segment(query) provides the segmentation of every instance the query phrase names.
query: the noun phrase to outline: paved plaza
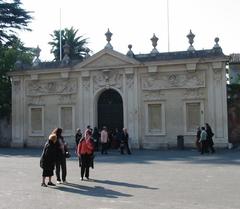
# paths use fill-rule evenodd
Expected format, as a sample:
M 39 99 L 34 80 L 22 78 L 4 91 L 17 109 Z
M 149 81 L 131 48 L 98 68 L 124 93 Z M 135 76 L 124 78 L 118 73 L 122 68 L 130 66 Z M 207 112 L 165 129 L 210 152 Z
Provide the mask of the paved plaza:
M 0 148 L 0 209 L 7 209 L 116 209 L 207 209 L 240 209 L 240 150 L 219 149 L 215 155 L 201 155 L 195 150 L 160 150 L 156 151 L 144 150 L 134 150 L 132 155 L 121 155 L 116 151 L 110 151 L 108 155 L 103 156 L 96 152 L 95 164 L 95 168 L 90 170 L 90 177 L 93 181 L 81 181 L 77 158 L 74 154 L 67 162 L 68 171 L 67 180 L 70 184 L 44 188 L 40 186 L 41 180 L 41 170 L 39 166 L 40 149 L 20 149 Z

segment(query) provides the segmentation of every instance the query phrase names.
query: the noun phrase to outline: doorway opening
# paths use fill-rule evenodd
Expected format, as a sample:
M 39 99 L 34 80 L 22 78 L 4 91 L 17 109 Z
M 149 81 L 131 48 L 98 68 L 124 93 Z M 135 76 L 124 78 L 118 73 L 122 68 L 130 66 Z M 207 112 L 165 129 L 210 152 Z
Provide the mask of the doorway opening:
M 109 89 L 105 91 L 99 96 L 97 108 L 98 116 L 98 127 L 100 130 L 104 126 L 106 126 L 108 130 L 110 130 L 114 131 L 116 128 L 121 129 L 123 128 L 123 103 L 121 95 L 115 90 L 111 89 Z

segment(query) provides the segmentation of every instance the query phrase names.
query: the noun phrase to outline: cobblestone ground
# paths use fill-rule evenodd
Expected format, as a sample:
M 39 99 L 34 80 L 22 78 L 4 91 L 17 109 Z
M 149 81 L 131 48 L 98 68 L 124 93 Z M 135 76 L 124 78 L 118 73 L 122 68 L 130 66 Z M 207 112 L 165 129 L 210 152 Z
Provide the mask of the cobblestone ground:
M 70 184 L 44 188 L 40 186 L 41 180 L 41 170 L 39 166 L 39 157 L 41 153 L 41 149 L 12 149 L 0 148 L 0 209 L 77 209 L 81 208 L 86 209 L 184 209 L 240 209 L 240 170 L 239 166 L 240 162 L 240 150 L 217 150 L 217 154 L 211 155 L 212 154 L 202 156 L 194 150 L 169 150 L 153 151 L 139 150 L 133 151 L 133 155 L 121 155 L 116 151 L 110 151 L 108 155 L 101 156 L 98 152 L 96 155 L 95 169 L 90 171 L 90 176 L 93 181 L 81 181 L 80 178 L 77 158 L 73 156 L 67 161 L 68 173 L 67 180 Z

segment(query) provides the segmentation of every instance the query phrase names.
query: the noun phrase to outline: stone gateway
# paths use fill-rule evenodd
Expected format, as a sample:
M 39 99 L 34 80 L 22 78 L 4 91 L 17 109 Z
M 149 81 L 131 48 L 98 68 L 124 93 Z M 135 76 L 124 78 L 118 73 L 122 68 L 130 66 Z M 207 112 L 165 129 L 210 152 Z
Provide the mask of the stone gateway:
M 159 53 L 156 48 L 156 44 L 152 38 L 154 49 L 148 54 L 134 54 L 130 44 L 127 56 L 114 50 L 108 37 L 108 43 L 104 49 L 89 57 L 80 63 L 70 60 L 53 64 L 45 63 L 35 62 L 32 68 L 20 68 L 8 74 L 12 77 L 12 146 L 24 146 L 33 147 L 42 146 L 52 129 L 56 127 L 63 127 L 63 134 L 67 142 L 73 146 L 75 142 L 74 136 L 77 128 L 83 129 L 88 125 L 100 128 L 105 125 L 111 128 L 119 128 L 128 127 L 131 147 L 138 148 L 148 148 L 173 147 L 177 145 L 177 135 L 184 135 L 185 146 L 194 146 L 197 127 L 202 126 L 206 123 L 210 124 L 215 134 L 214 139 L 216 146 L 226 146 L 228 141 L 227 113 L 225 64 L 228 59 L 222 52 L 216 38 L 214 48 L 207 50 L 195 50 L 191 43 L 191 47 L 186 51 Z

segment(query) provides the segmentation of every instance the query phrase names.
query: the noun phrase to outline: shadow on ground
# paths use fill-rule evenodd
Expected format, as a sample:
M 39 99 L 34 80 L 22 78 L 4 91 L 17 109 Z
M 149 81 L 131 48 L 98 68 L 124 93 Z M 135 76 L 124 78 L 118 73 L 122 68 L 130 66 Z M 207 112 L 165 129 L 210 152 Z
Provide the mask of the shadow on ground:
M 135 184 L 124 182 L 117 181 L 107 180 L 94 180 L 94 182 L 98 183 L 111 185 L 118 186 L 126 187 L 135 188 L 141 188 L 146 189 L 157 190 L 158 188 L 151 187 L 143 185 Z
M 99 197 L 110 198 L 129 197 L 133 196 L 132 195 L 124 193 L 119 192 L 114 190 L 108 189 L 102 186 L 92 186 L 94 187 L 88 186 L 80 185 L 72 183 L 68 183 L 68 184 L 55 187 L 51 187 L 52 189 L 61 190 L 59 191 L 74 193 L 83 195 Z

